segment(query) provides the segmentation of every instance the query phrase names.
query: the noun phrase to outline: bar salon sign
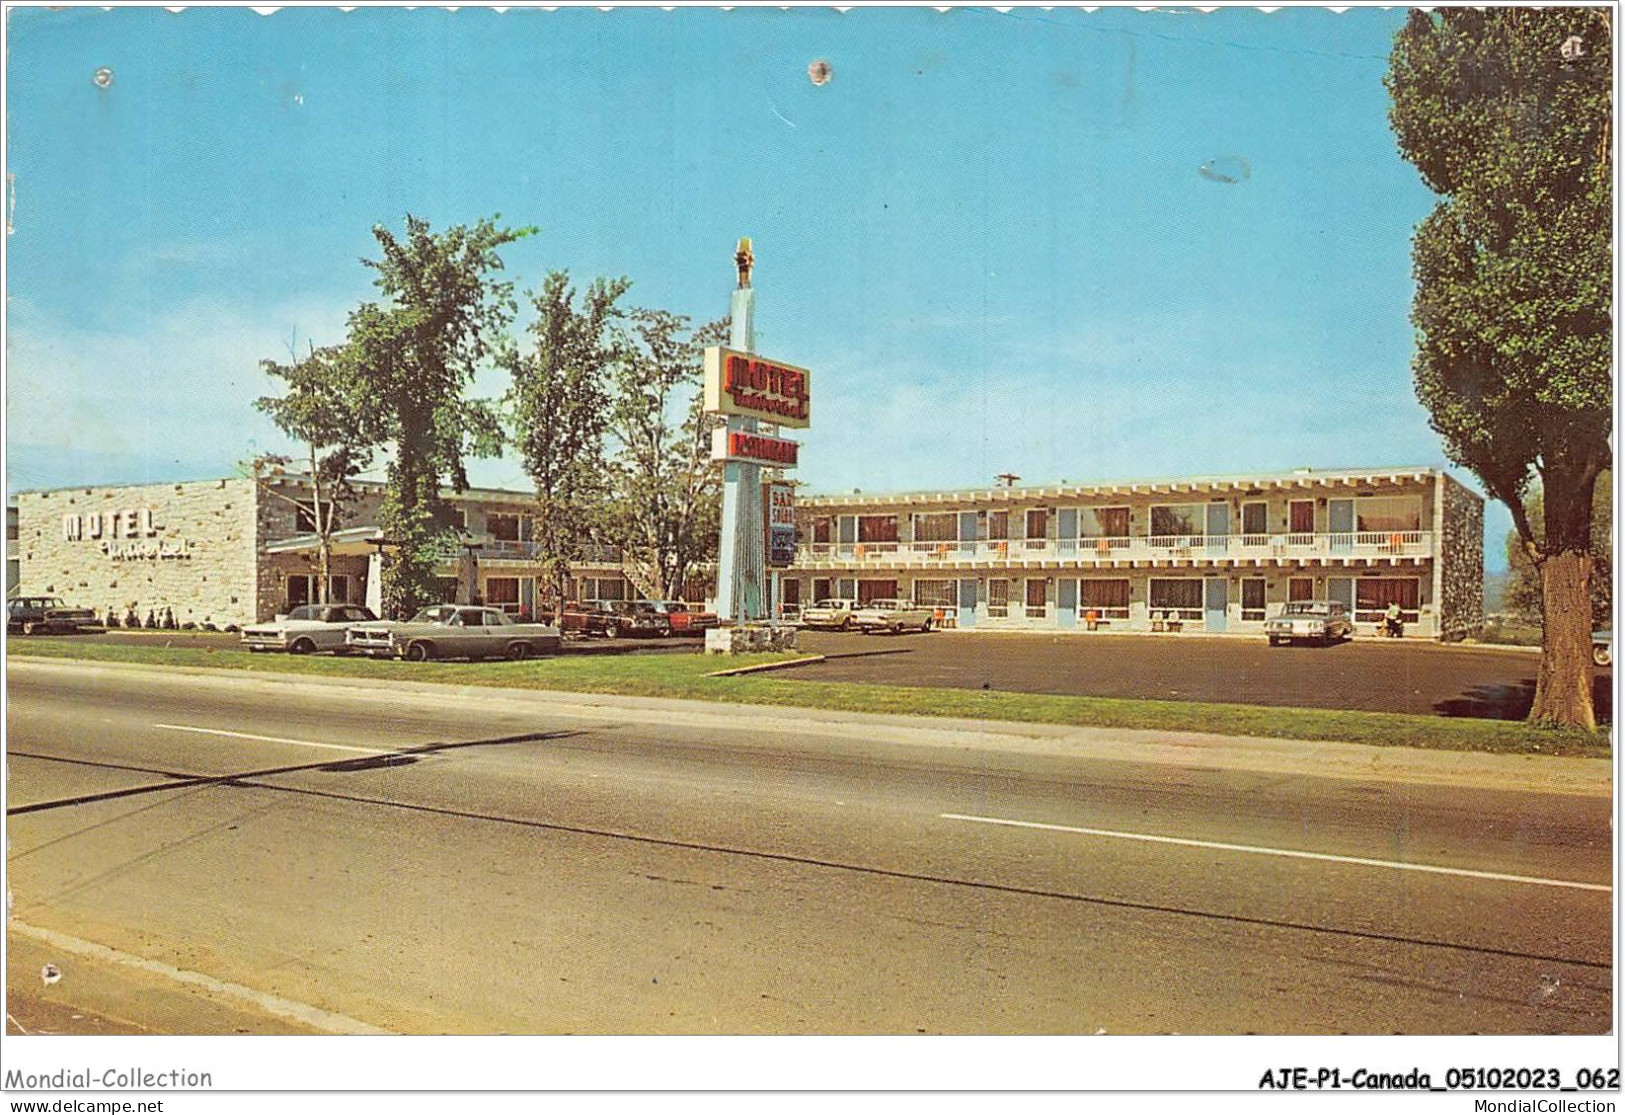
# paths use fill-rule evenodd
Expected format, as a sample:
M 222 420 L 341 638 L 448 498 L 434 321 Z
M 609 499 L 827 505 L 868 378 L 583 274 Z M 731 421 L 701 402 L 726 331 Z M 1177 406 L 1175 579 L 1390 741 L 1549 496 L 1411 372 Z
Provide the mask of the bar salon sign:
M 114 561 L 137 560 L 184 560 L 193 557 L 187 540 L 159 539 L 152 508 L 132 509 L 104 512 L 90 512 L 82 514 L 63 514 L 62 519 L 63 540 L 70 542 L 90 541 L 99 542 L 101 551 Z

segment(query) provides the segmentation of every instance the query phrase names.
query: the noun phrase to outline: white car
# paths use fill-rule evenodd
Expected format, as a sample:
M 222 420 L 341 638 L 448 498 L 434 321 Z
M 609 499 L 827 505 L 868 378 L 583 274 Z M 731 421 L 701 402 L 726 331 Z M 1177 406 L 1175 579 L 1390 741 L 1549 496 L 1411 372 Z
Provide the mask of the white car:
M 936 612 L 931 608 L 896 599 L 876 599 L 862 605 L 852 615 L 853 624 L 865 634 L 883 631 L 899 634 L 906 629 L 914 628 L 922 632 L 930 632 Z
M 849 630 L 853 624 L 853 614 L 857 606 L 855 600 L 839 598 L 828 598 L 817 602 L 802 611 L 800 621 L 803 626 L 811 628 L 824 628 L 842 630 Z
M 272 622 L 252 625 L 243 629 L 241 642 L 250 652 L 269 651 L 283 651 L 293 654 L 309 654 L 321 651 L 342 652 L 346 649 L 346 630 L 353 624 L 377 621 L 377 617 L 366 607 L 345 604 L 302 605 Z
M 1299 601 L 1288 602 L 1281 614 L 1268 620 L 1264 626 L 1270 647 L 1298 641 L 1312 641 L 1326 644 L 1354 638 L 1354 625 L 1345 603 L 1338 601 Z
M 445 604 L 422 609 L 409 623 L 382 621 L 352 626 L 346 635 L 349 650 L 372 657 L 403 657 L 410 661 L 421 662 L 439 658 L 467 658 L 472 660 L 493 657 L 522 660 L 536 654 L 557 653 L 560 649 L 560 628 L 551 624 L 517 623 L 499 608 Z

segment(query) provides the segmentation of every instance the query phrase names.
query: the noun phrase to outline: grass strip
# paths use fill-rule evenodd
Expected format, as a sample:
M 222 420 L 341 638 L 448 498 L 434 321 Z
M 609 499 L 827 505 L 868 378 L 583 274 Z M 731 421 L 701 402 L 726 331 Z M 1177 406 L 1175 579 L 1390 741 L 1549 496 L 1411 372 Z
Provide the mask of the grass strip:
M 715 677 L 716 659 L 702 655 L 567 656 L 523 661 L 405 663 L 401 661 L 250 653 L 244 650 L 159 646 L 144 640 L 132 646 L 33 639 L 21 645 L 10 639 L 7 647 L 22 656 L 334 677 L 383 678 L 447 684 L 672 698 L 875 713 L 1146 730 L 1179 731 L 1512 754 L 1605 757 L 1611 754 L 1608 733 L 1535 727 L 1518 722 L 1355 711 L 1099 697 L 795 680 L 772 673 Z M 754 664 L 793 660 L 796 654 L 752 656 Z

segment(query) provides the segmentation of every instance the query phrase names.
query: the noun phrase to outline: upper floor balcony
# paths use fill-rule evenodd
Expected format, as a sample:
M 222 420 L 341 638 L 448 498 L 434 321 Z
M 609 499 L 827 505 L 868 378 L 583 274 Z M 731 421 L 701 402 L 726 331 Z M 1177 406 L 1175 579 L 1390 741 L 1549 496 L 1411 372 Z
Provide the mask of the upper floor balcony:
M 1192 564 L 1202 562 L 1284 563 L 1306 560 L 1424 560 L 1434 556 L 1432 531 L 1361 532 L 1101 537 L 1072 539 L 1044 538 L 970 541 L 809 543 L 798 547 L 796 565 L 802 568 L 830 567 L 917 568 L 964 566 L 992 567 L 1053 564 L 1095 567 L 1125 564 Z
M 464 545 L 480 562 L 533 562 L 539 560 L 541 556 L 539 544 L 533 541 L 506 540 L 496 539 L 488 535 L 472 535 Z M 616 547 L 604 545 L 588 545 L 577 563 L 584 565 L 598 565 L 619 566 L 623 560 L 622 552 Z

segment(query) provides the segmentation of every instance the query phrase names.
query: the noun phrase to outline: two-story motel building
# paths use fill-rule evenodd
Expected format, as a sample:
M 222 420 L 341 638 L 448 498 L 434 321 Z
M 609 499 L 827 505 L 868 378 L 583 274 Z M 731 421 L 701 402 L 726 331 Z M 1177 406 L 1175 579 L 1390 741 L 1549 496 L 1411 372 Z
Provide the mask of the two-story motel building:
M 1483 499 L 1435 468 L 1405 467 L 1116 481 L 890 494 L 797 496 L 799 543 L 795 565 L 781 576 L 780 602 L 788 609 L 830 596 L 863 600 L 899 597 L 935 606 L 946 624 L 983 629 L 1069 629 L 1081 631 L 1256 632 L 1290 600 L 1325 599 L 1345 602 L 1366 634 L 1391 604 L 1398 604 L 1409 634 L 1450 640 L 1475 633 L 1483 618 Z

